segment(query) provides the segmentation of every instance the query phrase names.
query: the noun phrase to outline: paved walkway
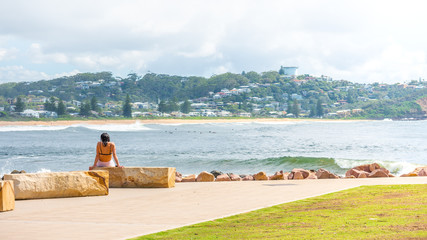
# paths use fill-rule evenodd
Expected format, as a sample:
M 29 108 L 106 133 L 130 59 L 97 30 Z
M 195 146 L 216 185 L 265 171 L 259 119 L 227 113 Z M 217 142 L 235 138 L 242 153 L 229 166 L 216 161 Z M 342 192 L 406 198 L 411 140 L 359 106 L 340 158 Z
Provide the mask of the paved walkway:
M 175 188 L 169 189 L 110 189 L 110 196 L 52 199 L 28 200 L 16 201 L 15 211 L 0 213 L 0 239 L 124 239 L 174 228 L 223 217 L 296 200 L 364 185 L 401 184 L 427 184 L 427 177 L 408 178 L 347 179 L 274 181 L 226 182 L 196 183 L 177 183 Z

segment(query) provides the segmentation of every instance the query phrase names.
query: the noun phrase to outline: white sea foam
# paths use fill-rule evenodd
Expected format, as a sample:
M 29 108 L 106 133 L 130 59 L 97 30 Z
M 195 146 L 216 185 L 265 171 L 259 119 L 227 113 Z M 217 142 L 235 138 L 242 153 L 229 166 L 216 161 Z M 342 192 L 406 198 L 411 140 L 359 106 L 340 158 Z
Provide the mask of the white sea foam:
M 383 166 L 391 172 L 397 175 L 408 173 L 412 171 L 417 167 L 419 167 L 423 165 L 406 162 L 396 162 L 392 161 L 376 160 L 365 160 L 343 159 L 335 159 L 336 164 L 342 168 L 347 169 L 349 169 L 360 165 L 367 164 L 377 163 Z
M 75 128 L 80 127 L 94 130 L 105 131 L 138 131 L 153 130 L 145 126 L 138 121 L 133 124 L 108 124 L 102 125 L 80 124 L 76 124 L 68 126 L 64 125 L 56 126 L 36 125 L 34 126 L 0 126 L 0 132 L 6 132 L 27 131 L 57 131 L 64 130 L 70 128 Z
M 0 132 L 6 132 L 25 131 L 55 131 L 67 129 L 70 126 L 51 126 L 41 125 L 37 125 L 35 126 L 1 126 L 0 128 Z
M 141 131 L 154 130 L 152 129 L 147 127 L 142 124 L 138 121 L 137 121 L 133 124 L 115 124 L 95 125 L 85 125 L 87 124 L 82 125 L 78 125 L 78 127 L 82 127 L 94 130 L 102 131 L 117 132 L 139 131 Z
M 42 168 L 35 173 L 49 173 L 52 171 L 50 169 Z

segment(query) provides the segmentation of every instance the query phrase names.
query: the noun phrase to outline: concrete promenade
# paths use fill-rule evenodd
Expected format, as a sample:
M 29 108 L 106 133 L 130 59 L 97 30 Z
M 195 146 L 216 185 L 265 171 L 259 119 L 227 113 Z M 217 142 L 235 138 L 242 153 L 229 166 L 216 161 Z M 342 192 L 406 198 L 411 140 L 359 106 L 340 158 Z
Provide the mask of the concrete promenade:
M 270 206 L 364 185 L 405 184 L 427 184 L 427 177 L 410 177 L 404 178 L 346 179 L 306 180 L 257 181 L 241 182 L 178 183 L 175 188 L 139 189 L 110 189 L 109 196 L 51 199 L 29 200 L 16 201 L 15 211 L 0 212 L 0 239 L 103 239 L 124 239 L 174 228 L 236 214 Z

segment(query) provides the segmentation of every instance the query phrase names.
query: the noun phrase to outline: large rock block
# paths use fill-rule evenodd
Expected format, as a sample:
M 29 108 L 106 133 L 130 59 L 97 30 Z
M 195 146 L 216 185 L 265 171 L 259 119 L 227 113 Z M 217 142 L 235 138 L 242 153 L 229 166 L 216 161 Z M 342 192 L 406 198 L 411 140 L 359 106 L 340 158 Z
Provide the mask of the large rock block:
M 108 171 L 76 171 L 72 172 L 61 172 L 39 173 L 9 174 L 4 175 L 4 180 L 13 180 L 16 199 L 27 199 L 48 198 L 71 197 L 93 196 L 108 195 L 109 191 L 108 184 L 109 177 L 108 176 Z
M 107 170 L 109 173 L 109 186 L 113 188 L 170 188 L 175 186 L 176 169 L 171 167 L 126 167 L 122 168 L 114 167 L 97 167 L 93 169 L 102 170 Z
M 13 181 L 9 180 L 5 181 L 0 181 L 0 212 L 13 210 L 15 206 L 15 198 Z

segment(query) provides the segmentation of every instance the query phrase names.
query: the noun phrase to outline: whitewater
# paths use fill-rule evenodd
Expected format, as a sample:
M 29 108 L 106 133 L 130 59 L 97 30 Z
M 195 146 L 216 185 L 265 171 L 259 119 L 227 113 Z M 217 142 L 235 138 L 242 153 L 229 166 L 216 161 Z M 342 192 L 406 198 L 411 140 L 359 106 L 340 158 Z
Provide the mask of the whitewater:
M 0 126 L 0 176 L 15 169 L 30 172 L 66 171 L 87 170 L 94 160 L 96 144 L 101 133 L 108 132 L 111 137 L 111 141 L 115 142 L 120 163 L 125 166 L 159 166 L 176 167 L 178 171 L 184 174 L 196 174 L 202 171 L 218 170 L 229 173 L 248 174 L 264 171 L 270 174 L 280 170 L 289 171 L 295 168 L 315 169 L 324 168 L 343 176 L 348 168 L 362 164 L 377 162 L 398 175 L 412 171 L 415 167 L 427 165 L 427 121 L 287 121 L 285 122 L 266 122 L 167 124 L 143 124 L 139 122 L 132 124 L 103 124 L 99 125 L 79 124 L 68 126 Z

